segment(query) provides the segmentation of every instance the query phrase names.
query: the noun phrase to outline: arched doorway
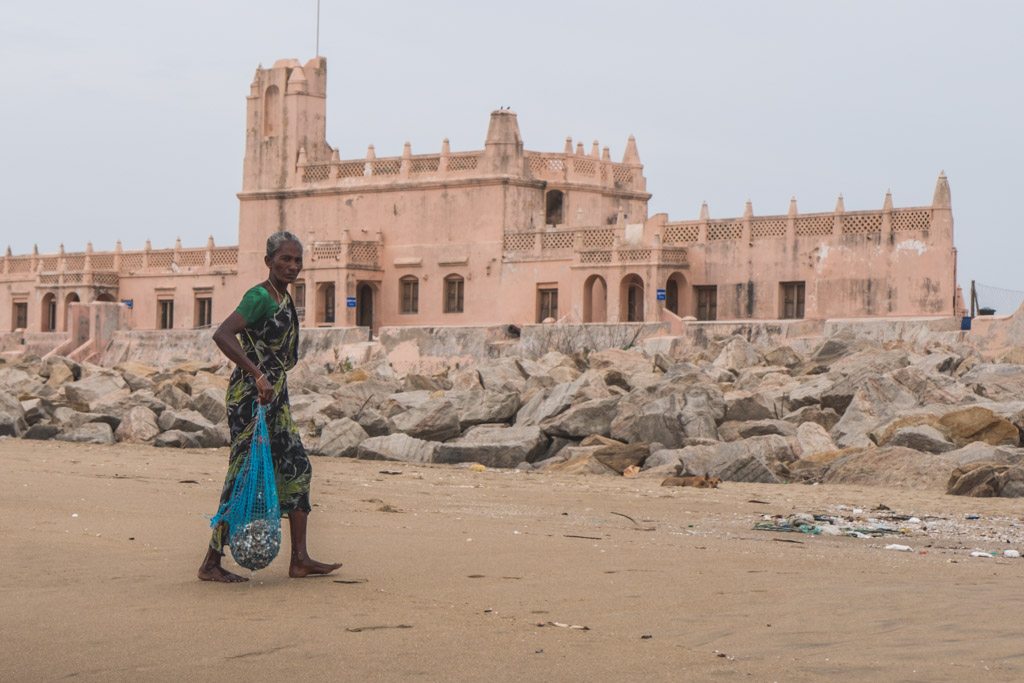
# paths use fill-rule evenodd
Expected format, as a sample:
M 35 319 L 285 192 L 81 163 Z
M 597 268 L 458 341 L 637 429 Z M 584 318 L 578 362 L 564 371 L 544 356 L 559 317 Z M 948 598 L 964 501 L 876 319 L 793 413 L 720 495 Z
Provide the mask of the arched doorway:
M 68 331 L 70 328 L 71 312 L 71 304 L 80 302 L 80 298 L 77 293 L 71 292 L 66 296 L 64 306 L 63 331 Z
M 644 282 L 637 274 L 630 274 L 623 278 L 620 287 L 620 320 L 624 322 L 641 322 L 645 321 L 644 300 Z
M 683 298 L 686 292 L 685 277 L 680 273 L 677 272 L 670 275 L 666 283 L 665 309 L 678 316 L 682 310 L 687 310 Z
M 357 287 L 356 295 L 357 299 L 356 322 L 357 326 L 373 328 L 374 290 L 371 284 L 365 283 L 359 283 Z
M 56 298 L 53 293 L 47 293 L 43 298 L 41 304 L 41 331 L 46 332 L 51 332 L 56 330 L 57 326 L 57 307 Z
M 584 282 L 583 303 L 583 323 L 602 323 L 607 321 L 607 285 L 604 279 L 598 275 L 592 275 Z
M 113 295 L 107 292 L 102 292 L 96 296 L 95 301 L 98 302 L 108 302 L 112 303 L 117 301 L 116 300 Z

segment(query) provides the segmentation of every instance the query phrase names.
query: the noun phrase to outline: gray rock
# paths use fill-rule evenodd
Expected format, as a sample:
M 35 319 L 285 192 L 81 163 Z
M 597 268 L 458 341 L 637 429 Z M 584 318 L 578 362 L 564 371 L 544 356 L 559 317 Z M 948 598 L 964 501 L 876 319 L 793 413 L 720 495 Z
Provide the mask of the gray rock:
M 657 399 L 645 401 L 643 395 L 633 395 L 620 401 L 617 412 L 610 428 L 611 437 L 625 443 L 645 443 L 658 442 L 669 448 L 680 446 L 685 436 L 682 418 L 682 410 L 681 397 L 675 394 Z
M 478 462 L 488 467 L 505 468 L 514 467 L 523 462 L 531 462 L 544 453 L 548 445 L 548 440 L 537 426 L 521 426 L 509 427 L 502 425 L 481 425 L 471 429 L 463 436 L 440 445 L 434 457 L 434 462 L 443 463 Z
M 886 422 L 899 413 L 904 412 L 916 406 L 916 398 L 908 390 L 888 376 L 863 378 L 859 384 L 850 403 L 845 409 L 843 416 L 831 431 L 835 443 L 843 448 L 869 446 L 874 444 L 869 435 L 873 429 Z
M 489 390 L 508 393 L 522 393 L 526 384 L 526 376 L 518 362 L 510 357 L 484 363 L 477 367 L 478 376 L 483 387 Z
M 37 398 L 31 399 L 20 401 L 24 414 L 25 422 L 30 426 L 34 425 L 44 420 L 49 419 L 52 409 L 52 405 L 44 399 Z M 0 410 L 3 410 L 2 406 L 0 406 Z
M 109 424 L 99 422 L 91 422 L 65 431 L 61 431 L 55 438 L 58 440 L 79 443 L 104 444 L 111 444 L 115 443 L 114 433 Z
M 732 391 L 724 394 L 725 408 L 725 421 L 747 421 L 769 419 L 776 418 L 773 401 L 761 394 L 747 391 Z
M 798 426 L 796 435 L 798 455 L 802 458 L 808 458 L 819 454 L 833 452 L 837 449 L 828 432 L 823 426 L 814 422 L 804 422 Z
M 91 375 L 76 382 L 65 384 L 63 391 L 70 407 L 83 412 L 92 411 L 100 404 L 109 404 L 129 395 L 130 391 L 120 375 L 111 373 Z
M 898 446 L 931 453 L 941 453 L 954 450 L 955 446 L 938 429 L 925 424 L 906 427 L 897 430 L 887 442 L 886 446 Z
M 365 440 L 358 446 L 356 458 L 362 459 L 399 461 L 413 463 L 428 463 L 433 462 L 434 456 L 440 444 L 436 442 L 417 439 L 404 434 L 393 434 L 388 436 L 372 437 Z
M 135 406 L 128 410 L 115 431 L 115 437 L 119 442 L 140 443 L 148 442 L 155 438 L 161 431 L 158 425 L 156 413 L 143 406 Z
M 784 436 L 796 436 L 797 428 L 791 423 L 780 420 L 765 419 L 744 422 L 728 421 L 722 423 L 718 428 L 719 440 L 726 442 L 736 441 L 756 436 L 762 436 L 774 434 Z
M 1012 401 L 1024 396 L 1024 366 L 1013 364 L 994 364 L 982 363 L 975 366 L 960 377 L 960 381 L 979 395 L 995 401 Z
M 736 372 L 744 368 L 764 363 L 760 353 L 751 343 L 740 337 L 735 337 L 727 343 L 713 363 L 716 368 Z
M 322 430 L 319 438 L 312 447 L 311 452 L 320 455 L 335 457 L 355 457 L 360 444 L 370 437 L 366 431 L 356 422 L 349 418 L 345 417 L 328 423 Z
M 28 428 L 22 438 L 36 440 L 47 440 L 55 438 L 60 432 L 60 428 L 52 424 L 36 424 Z
M 429 400 L 418 406 L 398 414 L 391 418 L 391 431 L 403 433 L 418 439 L 434 441 L 443 441 L 459 435 L 460 431 L 459 417 L 452 403 L 446 399 L 437 398 Z
M 28 425 L 25 419 L 25 412 L 21 402 L 15 396 L 4 393 L 0 393 L 0 436 L 6 436 L 19 437 L 28 429 Z
M 612 398 L 589 400 L 574 406 L 562 413 L 541 422 L 540 426 L 547 435 L 568 438 L 582 438 L 595 434 L 609 436 L 611 423 L 616 414 L 619 397 Z
M 483 390 L 481 391 L 454 391 L 446 393 L 446 398 L 452 402 L 458 415 L 461 430 L 474 425 L 511 422 L 519 409 L 519 398 L 517 394 Z
M 188 432 L 177 430 L 170 430 L 159 434 L 153 441 L 154 447 L 173 448 L 201 448 L 200 434 L 196 432 Z
M 229 446 L 231 442 L 230 429 L 226 422 L 206 427 L 196 434 L 200 448 L 220 448 Z
M 191 399 L 189 395 L 179 388 L 168 382 L 166 382 L 157 387 L 154 393 L 155 397 L 163 403 L 172 408 L 179 410 L 183 410 L 188 409 L 191 405 Z
M 403 391 L 407 392 L 421 390 L 425 390 L 429 392 L 441 391 L 445 391 L 452 388 L 452 384 L 446 377 L 433 377 L 414 373 L 410 373 L 404 378 L 403 385 Z
M 935 455 L 901 447 L 887 447 L 858 449 L 833 461 L 828 467 L 821 479 L 825 483 L 892 487 L 925 490 L 944 490 L 953 466 L 951 458 L 946 454 Z
M 684 470 L 692 474 L 705 474 L 730 481 L 770 483 L 780 483 L 788 480 L 789 474 L 787 464 L 796 460 L 796 456 L 788 440 L 778 435 L 768 435 L 712 446 L 694 446 L 685 448 L 679 457 Z
M 764 354 L 765 361 L 770 365 L 783 366 L 789 368 L 795 367 L 803 361 L 802 357 L 794 351 L 791 347 L 783 345 L 770 350 Z
M 783 420 L 799 425 L 808 422 L 816 423 L 822 427 L 828 432 L 839 422 L 840 417 L 835 411 L 830 408 L 825 408 L 815 405 L 810 405 L 798 409 L 784 416 Z
M 725 413 L 725 402 L 721 391 L 713 385 L 694 385 L 687 388 L 684 393 L 685 403 L 680 415 L 686 437 L 695 438 L 717 439 L 717 424 L 723 420 Z
M 212 387 L 206 387 L 194 393 L 191 397 L 191 408 L 202 415 L 211 423 L 216 424 L 226 420 L 227 418 L 225 400 L 225 391 Z
M 162 431 L 182 431 L 191 433 L 198 432 L 213 426 L 213 424 L 198 412 L 191 410 L 179 410 L 167 409 L 162 413 L 158 419 L 158 425 Z

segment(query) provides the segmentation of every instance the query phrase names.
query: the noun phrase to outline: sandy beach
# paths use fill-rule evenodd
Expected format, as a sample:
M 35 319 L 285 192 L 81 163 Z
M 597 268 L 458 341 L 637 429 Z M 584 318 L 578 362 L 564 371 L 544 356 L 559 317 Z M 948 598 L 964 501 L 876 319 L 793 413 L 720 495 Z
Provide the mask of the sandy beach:
M 285 556 L 244 585 L 216 585 L 195 580 L 226 464 L 226 450 L 166 450 L 140 446 L 96 446 L 5 439 L 0 441 L 4 475 L 0 480 L 0 679 L 7 681 L 216 680 L 545 680 L 900 681 L 968 680 L 1007 681 L 1024 679 L 1019 633 L 1023 559 L 970 558 L 971 549 L 1021 548 L 1020 502 L 1004 499 L 969 499 L 888 489 L 830 486 L 726 484 L 716 491 L 659 487 L 659 480 L 545 474 L 315 458 L 310 548 L 316 559 L 346 563 L 334 577 L 289 580 Z M 933 522 L 928 533 L 867 539 L 752 530 L 762 515 L 829 512 L 839 505 L 869 510 L 880 505 Z M 883 549 L 889 542 L 910 545 L 912 553 Z

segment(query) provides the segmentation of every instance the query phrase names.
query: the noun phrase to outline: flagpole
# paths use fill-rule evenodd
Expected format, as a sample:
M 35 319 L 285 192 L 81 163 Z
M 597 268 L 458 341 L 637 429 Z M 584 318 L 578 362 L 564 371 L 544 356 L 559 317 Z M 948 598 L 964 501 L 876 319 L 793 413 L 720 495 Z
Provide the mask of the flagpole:
M 317 0 L 316 27 L 316 45 L 315 56 L 319 56 L 319 40 L 320 18 L 320 0 Z

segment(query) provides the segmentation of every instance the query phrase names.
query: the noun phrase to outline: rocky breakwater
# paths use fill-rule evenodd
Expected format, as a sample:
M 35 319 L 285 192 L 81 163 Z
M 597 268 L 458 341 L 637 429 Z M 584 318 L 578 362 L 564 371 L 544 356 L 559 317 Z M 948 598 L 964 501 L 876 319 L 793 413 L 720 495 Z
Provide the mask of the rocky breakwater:
M 535 471 L 653 477 L 695 473 L 730 481 L 778 483 L 841 483 L 945 490 L 964 495 L 1023 495 L 1024 364 L 986 361 L 970 346 L 937 345 L 924 349 L 835 337 L 797 351 L 787 346 L 755 346 L 739 336 L 668 356 L 616 349 L 570 355 L 554 352 L 537 359 L 502 357 L 432 375 L 399 374 L 382 359 L 345 373 L 302 364 L 290 374 L 292 413 L 310 453 L 322 455 L 423 463 L 470 463 Z M 189 363 L 161 369 L 128 362 L 111 370 L 54 357 L 0 366 L 0 435 L 105 443 L 130 441 L 180 447 L 224 446 L 228 439 L 222 399 L 229 369 L 224 365 Z

